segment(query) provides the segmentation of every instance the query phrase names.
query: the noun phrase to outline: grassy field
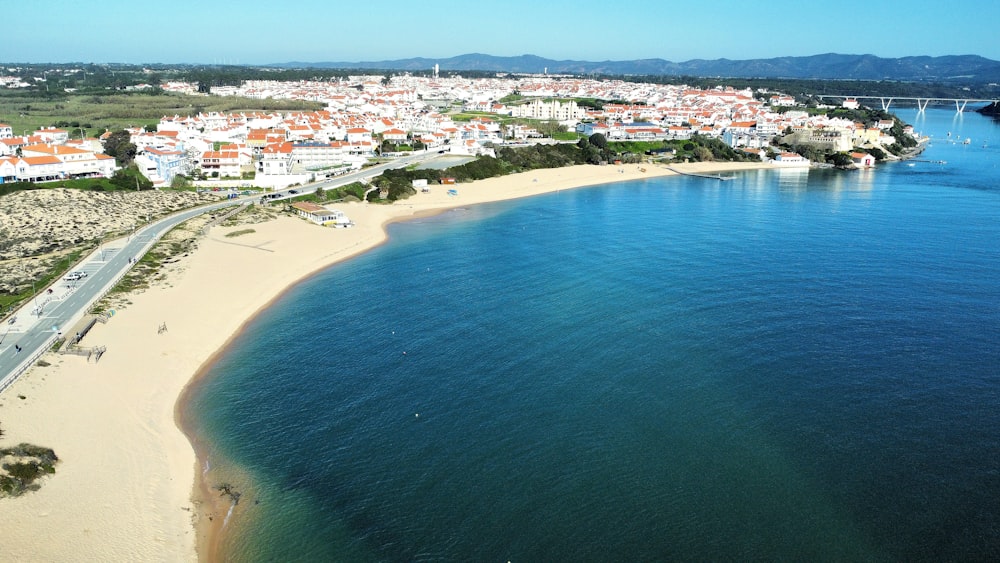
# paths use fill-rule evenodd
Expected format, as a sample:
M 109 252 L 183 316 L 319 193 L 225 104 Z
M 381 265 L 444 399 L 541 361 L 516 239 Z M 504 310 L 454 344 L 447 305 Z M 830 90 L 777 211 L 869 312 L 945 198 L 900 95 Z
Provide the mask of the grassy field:
M 0 89 L 0 122 L 11 126 L 15 136 L 29 133 L 42 127 L 57 126 L 67 129 L 72 137 L 78 137 L 84 133 L 88 136 L 96 136 L 105 131 L 126 127 L 156 124 L 162 116 L 193 115 L 202 112 L 276 111 L 308 111 L 322 109 L 322 103 L 285 100 L 253 100 L 239 97 L 199 96 L 168 93 L 153 95 L 143 93 L 98 95 L 64 95 L 49 97 L 36 93 Z

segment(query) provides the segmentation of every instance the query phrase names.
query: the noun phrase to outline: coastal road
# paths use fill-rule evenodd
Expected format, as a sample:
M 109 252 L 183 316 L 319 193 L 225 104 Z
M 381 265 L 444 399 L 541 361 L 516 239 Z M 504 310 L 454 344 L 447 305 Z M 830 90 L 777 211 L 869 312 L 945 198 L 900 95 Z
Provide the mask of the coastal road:
M 61 279 L 23 305 L 0 329 L 0 393 L 54 344 L 60 335 L 72 328 L 95 302 L 114 286 L 132 265 L 131 259 L 139 257 L 161 237 L 175 226 L 197 215 L 244 203 L 238 200 L 228 200 L 180 212 L 151 224 L 124 238 L 104 243 L 79 264 L 74 271 L 87 274 L 80 280 Z
M 278 190 L 268 194 L 267 201 L 278 201 L 312 193 L 321 188 L 325 190 L 340 187 L 355 182 L 368 180 L 382 174 L 385 170 L 402 168 L 442 156 L 440 151 L 425 151 L 399 158 L 354 172 L 303 186 Z M 250 199 L 256 200 L 261 196 L 251 196 Z
M 162 236 L 177 225 L 199 215 L 235 205 L 250 204 L 259 200 L 261 196 L 248 196 L 242 198 L 226 200 L 177 213 L 144 227 L 126 238 L 104 243 L 79 264 L 73 272 L 84 272 L 86 276 L 74 281 L 65 278 L 57 282 L 25 304 L 0 327 L 0 394 L 83 317 L 92 305 L 111 289 L 132 266 L 131 259 L 140 257 Z M 437 157 L 440 153 L 428 151 L 404 157 L 355 172 L 305 186 L 275 191 L 271 195 L 270 201 L 286 199 L 314 192 L 319 188 L 328 189 L 375 177 L 388 169 L 404 167 Z

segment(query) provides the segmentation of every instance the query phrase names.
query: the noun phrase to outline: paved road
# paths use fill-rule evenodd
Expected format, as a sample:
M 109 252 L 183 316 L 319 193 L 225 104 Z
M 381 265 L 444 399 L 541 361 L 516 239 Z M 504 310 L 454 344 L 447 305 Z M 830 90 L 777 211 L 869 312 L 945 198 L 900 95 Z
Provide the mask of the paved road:
M 280 190 L 269 194 L 269 200 L 276 200 L 287 199 L 315 192 L 317 188 L 330 189 L 340 187 L 354 182 L 368 180 L 380 175 L 386 170 L 402 168 L 444 155 L 436 151 L 426 151 L 416 153 L 348 174 L 343 175 L 304 186 Z M 253 199 L 259 199 L 260 196 L 254 196 Z M 297 193 L 289 193 L 293 190 Z
M 38 357 L 49 349 L 62 331 L 67 331 L 82 318 L 91 305 L 107 292 L 131 266 L 130 259 L 141 255 L 164 234 L 178 224 L 198 215 L 241 203 L 235 200 L 229 200 L 177 213 L 141 229 L 129 237 L 105 243 L 81 262 L 75 270 L 88 274 L 82 279 L 73 282 L 65 278 L 53 284 L 48 291 L 41 292 L 16 312 L 0 330 L 0 392 L 5 388 Z
M 63 332 L 71 330 L 93 304 L 109 290 L 131 267 L 130 258 L 142 256 L 161 236 L 177 225 L 197 215 L 235 205 L 246 204 L 260 200 L 260 195 L 224 201 L 177 213 L 143 228 L 127 238 L 106 243 L 84 260 L 74 271 L 86 272 L 87 276 L 77 281 L 61 280 L 51 286 L 51 293 L 44 290 L 15 313 L 8 322 L 0 327 L 0 393 L 5 389 L 36 360 L 50 348 Z M 319 188 L 329 189 L 374 177 L 391 168 L 400 168 L 439 156 L 437 152 L 422 152 L 314 184 L 274 192 L 272 200 L 286 199 L 313 192 Z

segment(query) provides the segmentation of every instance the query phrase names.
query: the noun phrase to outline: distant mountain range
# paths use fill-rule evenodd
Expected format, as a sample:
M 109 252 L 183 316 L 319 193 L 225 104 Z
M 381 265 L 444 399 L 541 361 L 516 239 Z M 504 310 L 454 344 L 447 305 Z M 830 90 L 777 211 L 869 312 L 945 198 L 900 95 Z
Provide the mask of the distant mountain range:
M 531 55 L 504 57 L 473 53 L 443 59 L 417 58 L 364 62 L 293 62 L 268 65 L 285 68 L 311 68 L 369 69 L 410 71 L 432 69 L 436 63 L 442 71 L 485 71 L 490 72 L 570 74 L 695 76 L 700 77 L 883 80 L 930 82 L 962 82 L 981 83 L 1000 82 L 1000 62 L 973 55 L 943 56 L 936 57 L 924 56 L 885 58 L 869 55 L 821 54 L 812 56 L 741 60 L 720 59 L 714 60 L 693 60 L 677 63 L 661 59 L 595 62 L 566 60 L 558 61 Z

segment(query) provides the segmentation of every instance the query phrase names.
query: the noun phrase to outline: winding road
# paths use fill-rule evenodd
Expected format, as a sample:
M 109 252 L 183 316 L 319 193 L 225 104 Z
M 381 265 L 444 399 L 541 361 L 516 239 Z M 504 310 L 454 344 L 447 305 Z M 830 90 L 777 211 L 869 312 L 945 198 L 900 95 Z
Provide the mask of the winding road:
M 104 243 L 79 263 L 73 271 L 87 273 L 85 277 L 74 282 L 64 278 L 38 293 L 9 318 L 0 328 L 0 394 L 6 389 L 53 345 L 63 332 L 71 329 L 83 317 L 93 304 L 110 291 L 134 263 L 129 259 L 140 257 L 165 234 L 180 223 L 199 215 L 235 205 L 250 204 L 260 199 L 258 195 L 223 201 L 180 212 L 145 226 L 126 238 Z M 273 192 L 271 201 L 286 199 L 313 192 L 318 188 L 331 189 L 377 176 L 387 169 L 404 167 L 437 157 L 437 152 L 421 152 L 310 185 L 288 189 Z

